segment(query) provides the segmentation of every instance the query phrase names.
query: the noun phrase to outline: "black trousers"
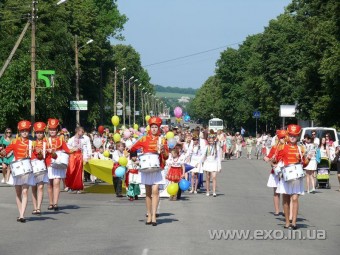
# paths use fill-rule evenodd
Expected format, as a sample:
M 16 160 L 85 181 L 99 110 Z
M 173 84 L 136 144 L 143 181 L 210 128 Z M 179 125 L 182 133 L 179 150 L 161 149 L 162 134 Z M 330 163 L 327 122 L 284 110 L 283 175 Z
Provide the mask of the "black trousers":
M 116 193 L 116 197 L 117 196 L 122 194 L 122 179 L 119 177 L 113 177 L 113 185 Z

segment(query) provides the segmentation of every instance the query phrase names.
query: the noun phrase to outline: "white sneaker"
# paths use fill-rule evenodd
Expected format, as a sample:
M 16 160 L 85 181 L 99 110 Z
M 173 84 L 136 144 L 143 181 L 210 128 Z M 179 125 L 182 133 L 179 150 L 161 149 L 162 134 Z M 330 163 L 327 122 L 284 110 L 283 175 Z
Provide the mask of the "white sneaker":
M 192 190 L 188 193 L 193 193 L 193 190 Z
M 3 178 L 1 181 L 1 183 L 5 183 L 5 179 Z
M 213 193 L 213 197 L 216 197 L 216 193 Z
M 194 191 L 194 194 L 197 194 L 197 191 Z
M 207 191 L 206 196 L 210 196 L 209 191 L 208 193 Z

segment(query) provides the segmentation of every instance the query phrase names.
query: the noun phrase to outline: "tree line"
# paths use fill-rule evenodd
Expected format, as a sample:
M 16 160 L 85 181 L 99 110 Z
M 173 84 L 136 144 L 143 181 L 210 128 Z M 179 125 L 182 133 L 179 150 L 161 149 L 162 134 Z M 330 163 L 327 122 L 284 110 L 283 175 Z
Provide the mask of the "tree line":
M 272 129 L 279 128 L 281 124 L 279 113 L 280 105 L 297 105 L 296 118 L 304 120 L 312 120 L 319 125 L 340 127 L 340 14 L 340 2 L 336 0 L 293 0 L 286 8 L 283 14 L 270 21 L 264 32 L 249 36 L 237 49 L 229 48 L 222 52 L 216 63 L 215 75 L 209 78 L 197 92 L 195 98 L 189 107 L 191 116 L 207 121 L 212 114 L 225 120 L 228 127 L 254 127 L 253 111 L 261 111 L 259 126 L 264 130 L 266 125 Z
M 81 111 L 81 124 L 90 127 L 102 124 L 110 124 L 110 120 L 113 114 L 114 82 L 117 77 L 117 102 L 122 102 L 123 77 L 126 83 L 125 101 L 128 100 L 128 86 L 143 84 L 145 91 L 155 93 L 147 71 L 141 66 L 140 55 L 132 46 L 119 44 L 111 45 L 110 38 L 116 41 L 123 40 L 122 32 L 128 19 L 125 15 L 120 13 L 116 0 L 73 0 L 57 6 L 57 0 L 47 0 L 37 2 L 36 37 L 36 70 L 55 70 L 55 84 L 53 88 L 44 88 L 43 82 L 37 79 L 36 98 L 36 121 L 43 120 L 52 117 L 59 118 L 65 127 L 75 127 L 75 111 L 69 111 L 70 101 L 75 100 L 75 35 L 78 39 L 80 76 L 80 100 L 88 100 L 88 111 Z M 31 34 L 29 30 L 24 37 L 11 62 L 4 74 L 0 79 L 0 131 L 8 126 L 16 129 L 16 123 L 22 119 L 30 119 L 30 70 Z M 26 22 L 31 19 L 31 0 L 19 0 L 15 1 L 0 1 L 0 68 L 9 55 Z M 133 81 L 137 80 L 136 84 L 127 82 L 130 77 L 134 77 Z M 93 39 L 93 43 L 86 45 L 89 39 Z M 140 99 L 136 108 L 140 110 Z M 136 93 L 140 93 L 140 87 Z
M 158 92 L 178 93 L 184 94 L 195 95 L 197 90 L 198 89 L 188 88 L 172 87 L 168 86 L 164 87 L 166 86 L 155 85 L 155 90 Z

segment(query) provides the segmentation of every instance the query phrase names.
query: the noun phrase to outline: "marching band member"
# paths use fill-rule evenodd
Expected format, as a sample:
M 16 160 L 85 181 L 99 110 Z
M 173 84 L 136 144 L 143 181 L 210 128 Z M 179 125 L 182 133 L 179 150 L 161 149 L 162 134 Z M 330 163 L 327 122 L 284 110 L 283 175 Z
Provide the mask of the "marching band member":
M 199 180 L 198 178 L 198 174 L 201 173 L 202 167 L 202 162 L 204 155 L 204 151 L 201 147 L 199 143 L 199 138 L 197 134 L 194 134 L 192 137 L 193 145 L 190 149 L 188 154 L 188 159 L 189 165 L 190 165 L 194 167 L 191 171 L 192 175 L 191 184 L 191 189 L 190 193 L 198 194 L 197 193 L 197 189 Z
M 286 130 L 278 130 L 277 129 L 276 134 L 279 140 L 276 145 L 273 146 L 270 151 L 268 155 L 264 157 L 264 161 L 267 162 L 271 163 L 272 169 L 267 183 L 267 187 L 269 187 L 273 188 L 274 193 L 273 197 L 274 207 L 275 211 L 274 216 L 279 216 L 279 209 L 280 195 L 281 194 L 277 193 L 277 188 L 279 184 L 279 175 L 274 172 L 275 167 L 277 167 L 278 163 L 278 158 L 279 158 L 278 154 L 283 148 L 285 144 L 286 132 Z
M 162 121 L 159 117 L 151 117 L 149 120 L 150 129 L 147 135 L 143 137 L 138 141 L 131 147 L 131 152 L 137 151 L 138 149 L 142 149 L 144 153 L 154 153 L 159 154 L 160 168 L 164 170 L 165 162 L 169 155 L 169 150 L 165 139 L 160 138 L 160 128 Z M 146 191 L 146 198 L 147 218 L 146 225 L 157 226 L 156 219 L 156 213 L 159 200 L 159 184 L 165 184 L 165 181 L 162 175 L 161 171 L 157 171 L 149 173 L 141 172 L 141 183 L 145 185 Z
M 48 210 L 58 211 L 59 209 L 58 205 L 60 189 L 60 180 L 66 177 L 66 169 L 57 169 L 52 166 L 52 159 L 56 159 L 58 157 L 56 153 L 58 151 L 64 151 L 67 153 L 73 152 L 70 150 L 65 142 L 62 138 L 57 136 L 59 124 L 59 119 L 48 119 L 48 123 L 47 128 L 48 128 L 49 136 L 47 140 L 48 142 L 48 147 L 47 151 L 46 164 L 48 168 L 49 186 L 48 184 L 49 205 Z
M 209 134 L 208 139 L 208 144 L 206 147 L 205 155 L 204 158 L 203 169 L 206 173 L 206 196 L 210 195 L 209 191 L 210 189 L 210 177 L 212 178 L 213 186 L 213 196 L 216 197 L 216 173 L 221 171 L 221 164 L 220 151 L 219 153 L 220 147 L 216 145 L 215 138 L 216 138 L 215 134 Z
M 84 135 L 84 128 L 80 126 L 76 128 L 76 133 L 73 137 L 68 140 L 67 144 L 70 149 L 74 152 L 70 156 L 69 163 L 66 174 L 65 184 L 68 188 L 72 190 L 76 190 L 78 194 L 82 193 L 84 188 L 83 181 L 84 176 L 83 167 L 91 157 L 91 144 L 90 140 L 88 136 Z
M 298 212 L 299 203 L 298 202 L 299 195 L 304 195 L 304 182 L 303 178 L 299 178 L 294 180 L 289 181 L 285 181 L 282 177 L 276 191 L 278 193 L 283 194 L 283 203 L 285 218 L 285 228 L 291 228 L 295 231 L 297 228 L 296 223 Z M 288 143 L 284 145 L 282 149 L 278 153 L 278 161 L 282 160 L 284 167 L 288 167 L 293 164 L 297 165 L 295 166 L 301 165 L 302 170 L 302 164 L 308 164 L 308 159 L 304 157 L 304 147 L 297 145 L 298 136 L 301 131 L 301 126 L 293 124 L 287 126 L 288 139 Z M 292 225 L 290 225 L 290 206 L 292 207 Z M 290 201 L 292 201 L 291 205 L 290 205 Z
M 47 125 L 43 122 L 36 122 L 33 127 L 33 129 L 37 138 L 34 143 L 34 147 L 32 157 L 32 165 L 34 160 L 38 160 L 42 162 L 45 168 L 46 168 L 45 162 L 47 145 L 47 139 L 43 136 Z M 41 215 L 41 206 L 43 198 L 44 187 L 44 183 L 48 183 L 49 181 L 47 171 L 45 171 L 38 175 L 34 175 L 35 184 L 32 188 L 32 200 L 34 209 L 32 214 L 37 215 Z
M 4 156 L 8 155 L 12 150 L 14 154 L 14 159 L 12 163 L 19 160 L 23 160 L 21 166 L 20 170 L 24 170 L 23 168 L 26 167 L 24 171 L 26 174 L 16 176 L 13 169 L 9 179 L 8 184 L 11 184 L 15 186 L 16 196 L 16 201 L 19 212 L 19 216 L 17 219 L 18 222 L 25 223 L 26 219 L 24 218 L 24 214 L 26 209 L 28 198 L 28 192 L 29 186 L 35 185 L 34 180 L 34 176 L 32 172 L 30 161 L 29 157 L 30 158 L 32 154 L 32 142 L 28 138 L 31 126 L 30 122 L 26 120 L 18 122 L 18 130 L 20 134 L 20 137 L 12 141 L 12 143 L 3 150 L 1 154 Z M 28 167 L 24 164 L 28 159 Z M 26 173 L 30 169 L 30 173 Z

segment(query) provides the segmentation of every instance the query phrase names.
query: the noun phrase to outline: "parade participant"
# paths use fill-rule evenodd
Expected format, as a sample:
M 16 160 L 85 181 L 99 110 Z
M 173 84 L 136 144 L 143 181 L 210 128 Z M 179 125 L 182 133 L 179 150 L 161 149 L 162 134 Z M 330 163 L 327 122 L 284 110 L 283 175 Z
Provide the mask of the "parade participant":
M 59 120 L 50 118 L 48 121 L 47 125 L 49 137 L 47 139 L 48 143 L 47 148 L 46 164 L 48 169 L 49 184 L 48 187 L 49 205 L 48 210 L 58 211 L 59 209 L 58 203 L 59 199 L 60 187 L 60 180 L 66 177 L 66 171 L 67 167 L 63 168 L 57 168 L 53 167 L 52 163 L 58 156 L 56 152 L 61 152 L 72 153 L 65 142 L 62 138 L 57 136 L 59 124 Z
M 247 159 L 251 159 L 252 149 L 254 141 L 251 135 L 249 135 L 249 136 L 246 140 L 247 157 Z
M 168 152 L 169 150 L 165 139 L 160 138 L 160 127 L 162 120 L 158 117 L 151 117 L 149 120 L 150 129 L 147 135 L 143 137 L 132 146 L 131 151 L 137 151 L 138 149 L 142 149 L 144 153 L 153 153 L 159 155 L 160 169 L 164 169 L 165 161 L 168 157 Z M 147 219 L 146 224 L 156 226 L 156 212 L 158 204 L 159 198 L 159 184 L 165 184 L 165 181 L 160 170 L 154 172 L 141 172 L 141 183 L 145 185 L 146 191 L 146 199 L 147 215 L 148 215 Z
M 304 144 L 306 151 L 306 153 L 310 159 L 308 165 L 304 168 L 306 171 L 306 177 L 307 193 L 313 192 L 312 193 L 316 192 L 315 191 L 315 188 L 314 175 L 317 168 L 316 154 L 317 146 L 311 141 L 311 137 L 307 134 L 305 137 L 305 144 Z M 310 188 L 311 185 L 311 190 Z
M 69 162 L 66 174 L 65 185 L 73 191 L 77 191 L 78 194 L 82 193 L 84 187 L 83 182 L 84 176 L 83 165 L 87 163 L 87 162 L 91 157 L 91 143 L 89 137 L 84 134 L 84 128 L 79 126 L 76 129 L 76 134 L 68 140 L 67 146 L 74 152 L 70 156 Z
M 119 167 L 119 162 L 118 164 L 119 158 L 124 156 L 125 144 L 121 142 L 118 142 L 116 145 L 116 149 L 113 153 L 112 155 L 112 159 L 114 163 L 114 167 L 112 172 L 113 178 L 113 185 L 116 193 L 116 197 L 123 197 L 122 192 L 122 187 L 123 181 L 122 183 L 123 177 L 117 177 L 115 174 L 115 169 Z
M 236 159 L 239 158 L 241 158 L 242 154 L 242 144 L 243 138 L 238 131 L 237 133 L 236 131 L 235 138 L 235 155 Z
M 33 127 L 33 129 L 37 138 L 33 144 L 32 165 L 34 160 L 39 160 L 41 165 L 46 168 L 45 159 L 46 158 L 47 140 L 44 134 L 47 125 L 43 122 L 36 122 Z M 34 175 L 35 182 L 35 186 L 32 186 L 32 200 L 34 209 L 32 213 L 34 215 L 41 215 L 41 206 L 43 199 L 44 188 L 44 184 L 49 182 L 47 171 L 40 174 Z
M 141 176 L 139 170 L 138 172 L 139 167 L 139 163 L 137 160 L 137 152 L 131 152 L 130 154 L 130 158 L 128 162 L 127 169 L 126 185 L 127 189 L 127 197 L 128 195 L 130 201 L 137 200 L 138 200 L 138 195 L 140 195 L 140 187 L 139 185 L 141 181 Z
M 277 129 L 276 134 L 279 140 L 276 145 L 273 146 L 270 151 L 268 155 L 264 157 L 265 161 L 270 163 L 272 168 L 268 179 L 267 186 L 268 187 L 273 188 L 273 197 L 274 207 L 275 213 L 274 211 L 274 216 L 279 216 L 280 210 L 279 206 L 280 202 L 280 195 L 281 194 L 277 193 L 277 188 L 279 184 L 279 175 L 274 172 L 275 166 L 276 168 L 278 164 L 282 164 L 278 160 L 279 156 L 278 154 L 283 148 L 285 144 L 286 140 L 286 130 L 278 130 Z
M 303 178 L 299 178 L 294 180 L 285 181 L 282 177 L 277 188 L 277 193 L 283 194 L 283 203 L 285 218 L 285 228 L 292 228 L 294 231 L 298 228 L 296 224 L 297 217 L 299 204 L 298 200 L 299 196 L 304 194 L 304 182 Z M 288 139 L 288 143 L 284 145 L 283 149 L 278 152 L 279 156 L 278 160 L 282 160 L 285 168 L 295 165 L 295 167 L 300 167 L 302 168 L 302 164 L 308 164 L 308 159 L 304 158 L 304 147 L 297 145 L 298 137 L 301 131 L 301 127 L 298 125 L 292 124 L 287 126 Z M 290 205 L 292 208 L 292 223 L 290 226 Z
M 215 134 L 210 134 L 208 138 L 208 143 L 204 156 L 203 170 L 206 171 L 206 196 L 210 195 L 209 190 L 210 192 L 210 178 L 212 178 L 213 187 L 213 197 L 216 197 L 216 176 L 217 172 L 220 172 L 221 168 L 221 160 L 219 156 L 220 155 L 219 151 L 219 147 L 216 145 L 215 138 L 216 138 Z
M 232 143 L 233 138 L 230 132 L 227 132 L 226 141 L 226 156 L 227 160 L 230 160 L 232 155 L 232 147 L 233 141 Z
M 189 151 L 188 161 L 190 165 L 194 167 L 191 171 L 192 175 L 191 180 L 191 189 L 190 193 L 198 194 L 197 193 L 197 189 L 199 180 L 198 178 L 198 174 L 201 173 L 202 169 L 202 162 L 204 155 L 204 151 L 201 147 L 199 143 L 199 138 L 197 134 L 194 134 L 192 138 L 193 142 L 193 145 Z
M 30 158 L 32 154 L 32 142 L 28 138 L 31 126 L 30 122 L 26 120 L 18 122 L 18 130 L 21 136 L 11 142 L 12 143 L 2 150 L 1 155 L 5 156 L 12 152 L 14 153 L 14 157 L 13 162 L 21 160 L 20 168 L 15 170 L 21 170 L 25 167 L 24 162 L 27 162 L 30 169 L 32 171 L 30 163 Z M 19 175 L 14 174 L 12 170 L 8 183 L 15 186 L 16 196 L 16 201 L 19 212 L 19 216 L 17 219 L 18 222 L 24 223 L 27 221 L 24 217 L 28 199 L 28 192 L 29 186 L 35 185 L 34 180 L 34 176 L 32 172 L 27 174 Z M 25 169 L 24 173 L 29 169 Z
M 166 178 L 169 181 L 173 183 L 178 183 L 181 179 L 185 177 L 185 166 L 184 168 L 185 154 L 181 152 L 181 147 L 180 145 L 176 145 L 174 149 L 172 149 L 168 159 L 166 163 L 169 168 Z M 180 199 L 181 195 L 181 191 L 179 188 L 177 195 L 178 196 L 170 196 L 170 200 L 174 201 L 175 200 Z
M 1 181 L 1 183 L 7 183 L 8 179 L 9 179 L 10 171 L 9 165 L 12 161 L 14 157 L 14 155 L 12 152 L 2 158 L 0 158 L 0 164 L 2 164 L 2 170 L 3 178 Z M 4 150 L 12 141 L 12 131 L 10 128 L 6 128 L 4 136 L 0 138 L 0 152 L 3 148 Z

